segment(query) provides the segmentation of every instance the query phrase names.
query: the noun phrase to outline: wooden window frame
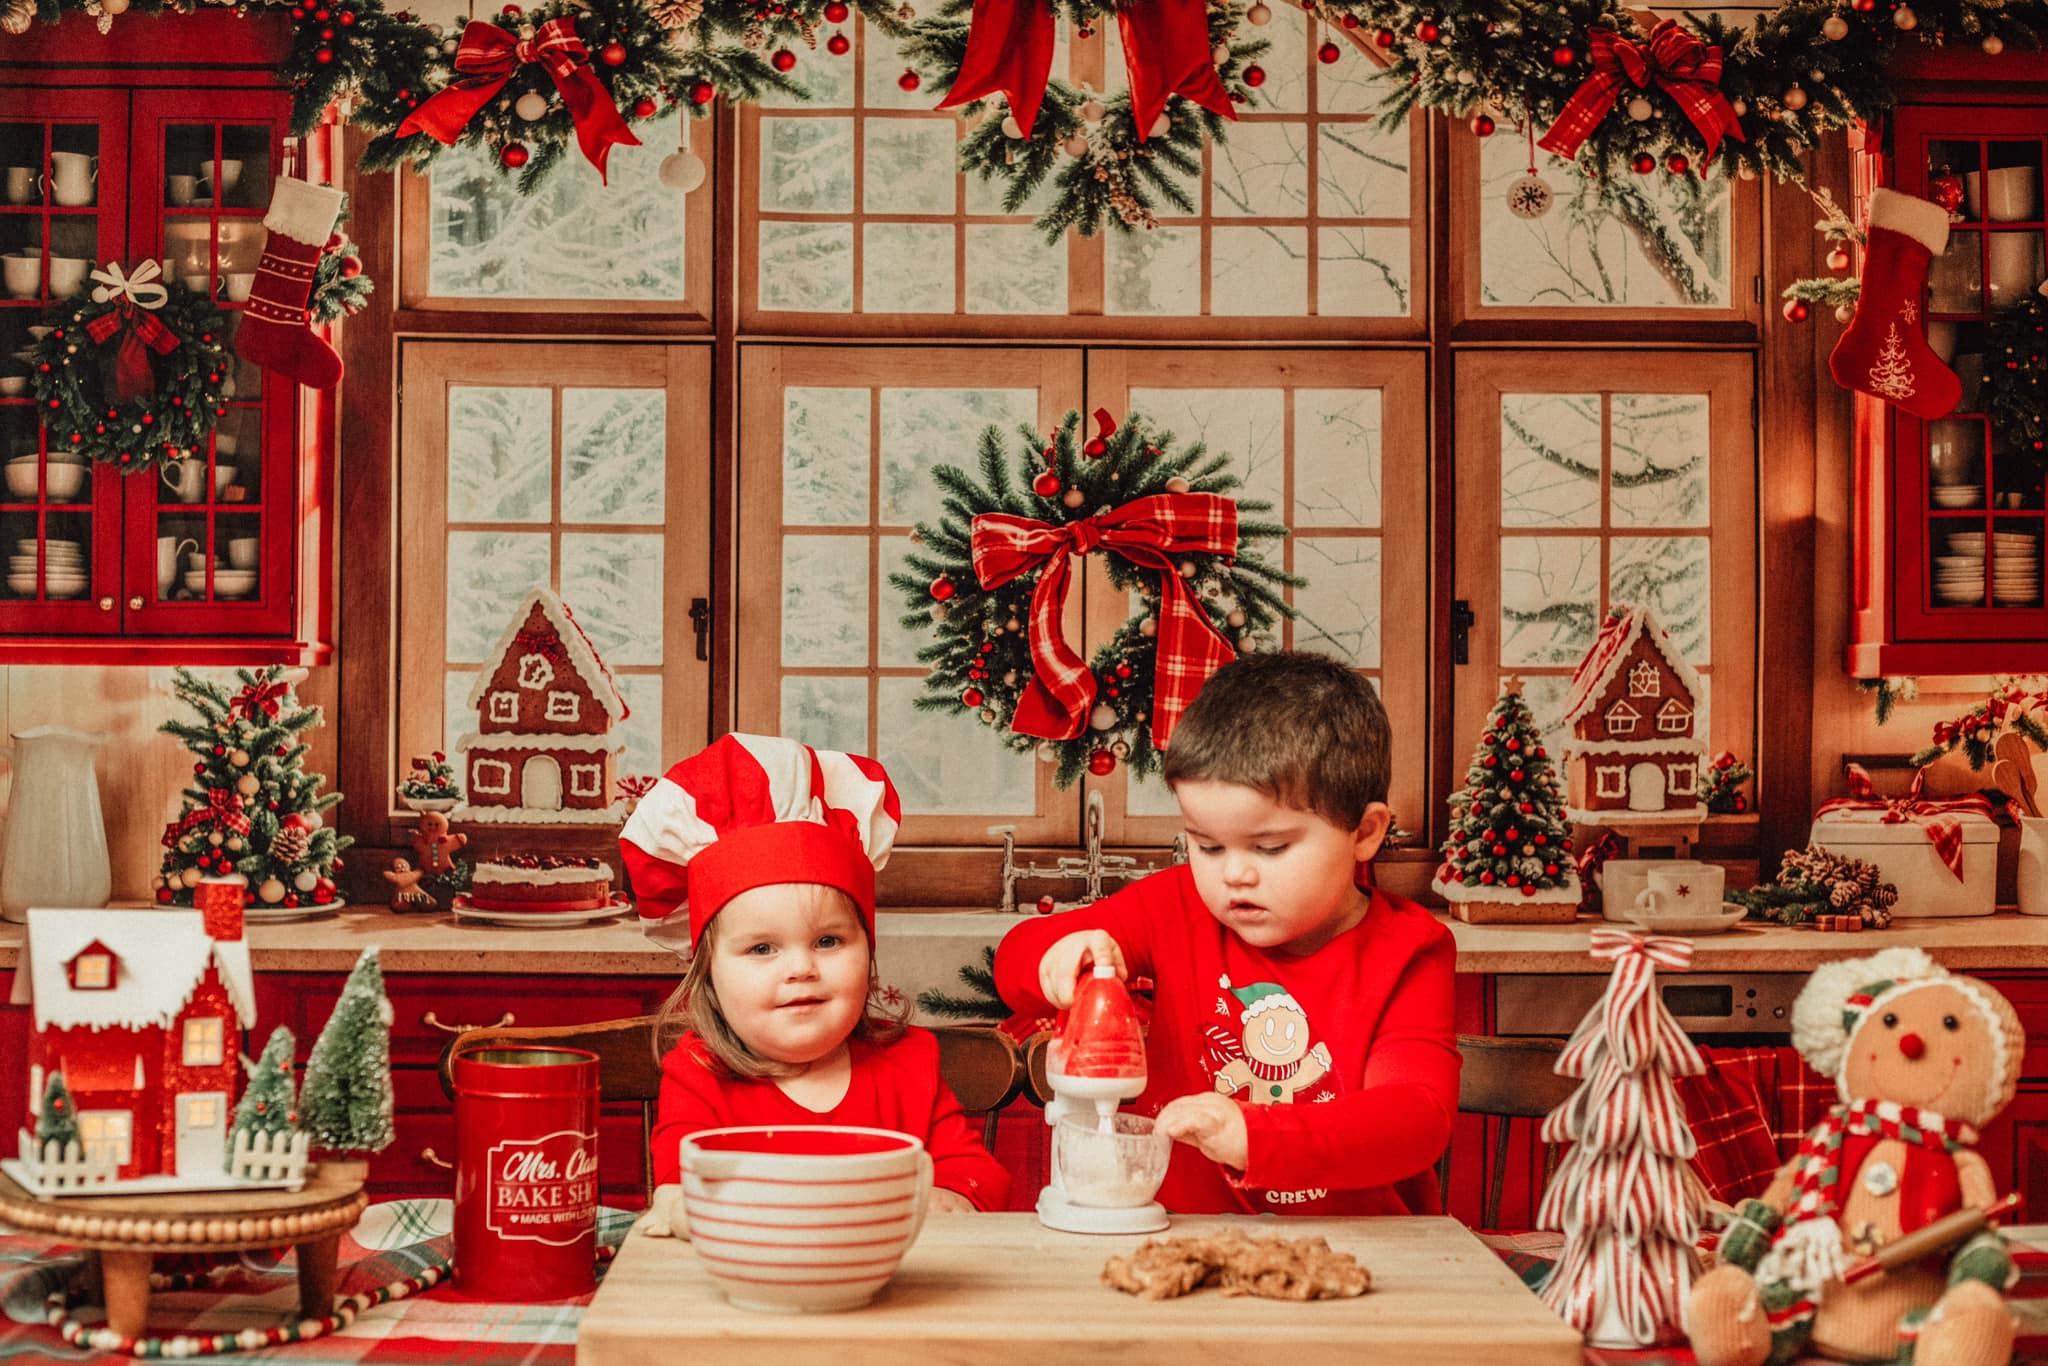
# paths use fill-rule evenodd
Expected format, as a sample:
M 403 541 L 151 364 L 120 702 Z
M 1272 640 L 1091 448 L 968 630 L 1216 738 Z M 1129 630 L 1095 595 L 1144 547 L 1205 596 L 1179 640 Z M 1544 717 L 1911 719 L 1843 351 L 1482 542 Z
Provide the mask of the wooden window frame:
M 1603 404 L 1599 522 L 1590 526 L 1501 528 L 1499 515 L 1501 456 L 1499 405 L 1502 393 L 1707 393 L 1715 406 L 1732 401 L 1732 411 L 1710 410 L 1707 518 L 1699 528 L 1670 528 L 1669 535 L 1706 536 L 1714 595 L 1710 618 L 1712 722 L 1706 749 L 1753 753 L 1761 731 L 1756 714 L 1759 604 L 1756 522 L 1761 490 L 1749 397 L 1755 388 L 1754 356 L 1742 351 L 1632 351 L 1625 374 L 1617 374 L 1609 351 L 1512 350 L 1460 352 L 1456 374 L 1458 471 L 1456 510 L 1460 532 L 1454 596 L 1471 603 L 1476 620 L 1470 630 L 1470 665 L 1454 672 L 1453 729 L 1469 747 L 1498 697 L 1498 678 L 1517 669 L 1500 663 L 1501 538 L 1596 538 L 1602 542 L 1601 609 L 1609 607 L 1607 544 L 1615 535 L 1657 534 L 1661 528 L 1613 528 L 1608 449 L 1611 427 Z M 1570 674 L 1565 666 L 1529 666 L 1523 676 Z
M 1004 340 L 1292 342 L 1419 339 L 1425 333 L 1430 291 L 1430 150 L 1426 118 L 1409 121 L 1408 207 L 1404 218 L 1318 218 L 1317 129 L 1326 124 L 1374 125 L 1376 113 L 1327 114 L 1317 109 L 1313 26 L 1304 55 L 1311 70 L 1306 109 L 1298 112 L 1240 110 L 1241 122 L 1298 123 L 1307 130 L 1307 215 L 1298 217 L 1222 216 L 1210 213 L 1215 146 L 1205 145 L 1197 215 L 1162 219 L 1161 228 L 1201 228 L 1202 305 L 1209 304 L 1211 227 L 1301 227 L 1306 235 L 1305 303 L 1315 299 L 1318 260 L 1315 235 L 1323 227 L 1406 227 L 1409 238 L 1409 309 L 1404 315 L 1248 316 L 1197 314 L 1161 316 L 1105 315 L 1103 300 L 1108 235 L 1121 229 L 1107 228 L 1095 237 L 1067 236 L 1068 309 L 1062 314 L 966 313 L 966 229 L 972 225 L 1032 223 L 1033 214 L 969 213 L 965 175 L 956 177 L 954 212 L 943 214 L 890 213 L 873 215 L 875 221 L 953 225 L 955 311 L 951 313 L 863 313 L 864 211 L 865 120 L 933 119 L 929 109 L 868 109 L 861 102 L 866 69 L 866 44 L 858 39 L 845 60 L 853 62 L 854 106 L 742 106 L 738 112 L 741 132 L 736 166 L 738 241 L 753 245 L 763 221 L 846 223 L 852 228 L 852 309 L 845 313 L 817 313 L 759 308 L 759 252 L 736 252 L 739 329 L 748 337 L 875 339 L 906 342 L 928 338 L 997 336 Z M 847 214 L 763 211 L 760 207 L 760 123 L 763 118 L 849 119 L 853 126 L 853 207 Z M 1105 89 L 1103 35 L 1069 40 L 1071 78 Z M 1381 62 L 1359 30 L 1329 29 L 1330 34 L 1350 47 L 1349 59 Z M 1311 16 L 1289 12 L 1278 21 L 1317 25 Z
M 550 539 L 550 588 L 558 588 L 563 535 L 622 533 L 661 537 L 664 645 L 660 665 L 607 663 L 615 675 L 661 678 L 663 755 L 686 753 L 708 738 L 709 671 L 695 665 L 687 604 L 711 593 L 710 469 L 696 454 L 695 435 L 710 426 L 711 349 L 693 344 L 511 344 L 481 349 L 440 341 L 407 342 L 399 361 L 407 392 L 401 419 L 401 452 L 418 454 L 419 468 L 407 469 L 401 456 L 394 496 L 400 529 L 397 653 L 393 769 L 408 755 L 443 749 L 446 658 L 445 600 L 447 536 L 452 528 L 546 533 Z M 447 391 L 457 385 L 545 388 L 551 391 L 550 508 L 546 522 L 449 524 L 446 513 Z M 573 388 L 644 388 L 665 393 L 667 439 L 663 515 L 659 523 L 569 523 L 562 518 L 561 392 Z M 386 822 L 400 821 L 390 788 L 384 798 Z

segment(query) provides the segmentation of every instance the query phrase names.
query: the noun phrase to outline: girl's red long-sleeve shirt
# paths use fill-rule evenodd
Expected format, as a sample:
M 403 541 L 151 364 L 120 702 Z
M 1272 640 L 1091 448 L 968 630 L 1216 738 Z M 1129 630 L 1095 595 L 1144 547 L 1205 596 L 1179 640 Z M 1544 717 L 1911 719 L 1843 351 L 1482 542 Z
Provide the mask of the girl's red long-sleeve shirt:
M 651 1147 L 656 1184 L 680 1182 L 682 1140 L 698 1130 L 743 1125 L 852 1125 L 893 1130 L 921 1139 L 933 1159 L 935 1186 L 957 1192 L 983 1211 L 1003 1209 L 1008 1198 L 1009 1175 L 979 1143 L 960 1105 L 940 1074 L 937 1038 L 928 1031 L 911 1027 L 893 1041 L 879 1044 L 856 1038 L 848 1040 L 852 1076 L 845 1096 L 829 1111 L 811 1111 L 790 1098 L 772 1080 L 733 1077 L 714 1061 L 697 1035 L 686 1033 L 665 1059 Z
M 1230 1092 L 1244 1107 L 1248 1141 L 1247 1169 L 1239 1175 L 1206 1158 L 1192 1145 L 1176 1144 L 1159 1198 L 1172 1212 L 1361 1215 L 1440 1212 L 1432 1166 L 1446 1149 L 1457 1104 L 1459 1061 L 1454 1026 L 1454 945 L 1449 931 L 1415 903 L 1375 890 L 1364 920 L 1304 957 L 1249 946 L 1212 916 L 1199 897 L 1190 868 L 1182 865 L 1148 877 L 1089 907 L 1021 923 L 1004 936 L 994 970 L 1001 997 L 1014 1009 L 1033 1014 L 1051 1011 L 1038 986 L 1039 961 L 1054 942 L 1074 932 L 1102 928 L 1118 941 L 1129 975 L 1154 978 L 1154 1006 L 1146 1046 L 1148 1083 L 1135 1108 L 1150 1116 L 1177 1096 L 1214 1091 Z

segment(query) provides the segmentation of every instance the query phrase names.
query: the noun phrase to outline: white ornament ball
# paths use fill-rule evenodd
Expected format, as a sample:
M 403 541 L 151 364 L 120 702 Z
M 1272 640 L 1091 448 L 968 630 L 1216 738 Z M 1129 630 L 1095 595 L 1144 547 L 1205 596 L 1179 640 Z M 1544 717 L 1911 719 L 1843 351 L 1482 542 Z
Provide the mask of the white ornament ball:
M 1646 97 L 1638 95 L 1630 99 L 1626 108 L 1629 118 L 1638 122 L 1648 121 L 1654 113 L 1654 106 Z
M 459 41 L 453 37 L 449 37 L 442 42 L 441 47 L 443 53 L 452 56 L 456 54 L 459 49 Z
M 250 756 L 246 750 L 236 749 L 229 753 L 230 763 L 236 767 L 246 767 L 250 761 Z
M 1018 675 L 1016 670 L 1007 670 L 1003 676 L 1003 681 L 1006 686 L 1014 686 L 1017 681 Z
M 1078 159 L 1086 155 L 1088 151 L 1088 143 L 1085 135 L 1077 131 L 1068 137 L 1062 145 L 1065 152 L 1069 155 Z
M 1164 487 L 1169 494 L 1183 494 L 1188 492 L 1190 488 L 1189 480 L 1180 476 L 1174 476 L 1167 480 Z
M 257 778 L 252 774 L 245 774 L 236 782 L 236 791 L 244 796 L 253 796 L 259 791 L 260 784 Z
M 986 724 L 992 724 L 996 719 L 996 713 L 993 708 L 985 707 L 980 710 L 979 715 L 981 721 Z
M 1198 571 L 1197 566 L 1193 560 L 1181 560 L 1177 567 L 1177 571 L 1182 578 L 1193 579 Z
M 1840 41 L 1848 35 L 1849 27 L 1846 20 L 1839 15 L 1832 15 L 1824 21 L 1821 31 L 1823 36 L 1830 41 Z
M 1127 759 L 1132 749 L 1127 741 L 1118 740 L 1111 743 L 1110 750 L 1117 759 Z
M 1740 98 L 1736 98 L 1731 101 L 1731 107 L 1734 113 L 1738 116 L 1745 115 L 1748 111 L 1748 106 L 1746 100 Z
M 1855 305 L 1850 303 L 1844 303 L 1836 306 L 1834 313 L 1836 320 L 1845 324 L 1851 321 L 1855 314 Z
M 1098 731 L 1106 731 L 1114 729 L 1118 723 L 1118 715 L 1114 707 L 1106 703 L 1098 703 L 1090 712 L 1089 723 L 1091 728 Z
M 1158 138 L 1166 135 L 1172 126 L 1172 121 L 1168 115 L 1162 112 L 1152 125 L 1148 132 L 1148 138 Z
M 1226 623 L 1233 628 L 1242 628 L 1248 621 L 1247 615 L 1242 608 L 1232 608 L 1226 615 Z
M 180 872 L 180 881 L 187 887 L 196 887 L 202 876 L 201 871 L 196 867 L 188 867 Z
M 1980 45 L 1983 52 L 1988 55 L 1996 56 L 2003 52 L 2005 45 L 2003 39 L 1995 34 L 1990 34 L 1983 39 Z
M 1155 636 L 1158 628 L 1156 618 L 1146 617 L 1139 623 L 1139 635 L 1149 638 Z
M 1780 101 L 1786 110 L 1799 111 L 1807 105 L 1808 99 L 1807 95 L 1801 87 L 1794 85 L 1785 91 Z
M 1245 17 L 1248 22 L 1255 26 L 1264 26 L 1270 23 L 1272 18 L 1272 12 L 1264 3 L 1254 3 L 1248 10 Z
M 117 16 L 126 12 L 130 7 L 130 0 L 101 0 L 101 8 L 104 13 Z
M 1085 122 L 1099 122 L 1105 115 L 1105 106 L 1099 101 L 1091 98 L 1083 103 L 1079 108 L 1078 115 Z
M 1060 755 L 1057 746 L 1050 742 L 1041 742 L 1036 748 L 1036 756 L 1040 762 L 1055 763 Z
M 1063 493 L 1061 502 L 1069 509 L 1079 509 L 1087 499 L 1085 493 L 1080 488 L 1069 488 Z
M 309 809 L 299 814 L 309 830 L 318 830 L 324 823 L 324 819 L 319 811 Z
M 688 151 L 678 151 L 664 158 L 658 169 L 658 177 L 663 185 L 677 192 L 686 194 L 695 191 L 706 179 L 707 169 L 701 158 Z
M 1024 139 L 1025 131 L 1021 124 L 1014 115 L 1006 115 L 1001 124 L 1001 131 L 1006 138 L 1014 139 Z
M 256 892 L 260 900 L 268 904 L 274 904 L 281 902 L 286 892 L 284 884 L 278 878 L 272 877 L 261 883 Z
M 293 880 L 293 887 L 302 892 L 312 892 L 318 884 L 318 876 L 312 869 L 305 869 L 296 874 Z
M 1225 64 L 1230 58 L 1230 49 L 1227 43 L 1219 43 L 1212 48 L 1212 63 L 1219 67 Z
M 548 105 L 546 98 L 537 92 L 527 92 L 519 97 L 514 107 L 514 113 L 521 119 L 528 122 L 537 121 L 546 116 Z
M 226 841 L 226 848 L 232 853 L 239 853 L 246 847 L 245 842 L 240 836 L 231 836 Z
M 1918 27 L 1919 19 L 1910 6 L 1902 5 L 1894 12 L 1893 19 L 1896 26 L 1902 31 L 1911 31 Z
M 935 602 L 930 609 L 931 618 L 936 623 L 944 623 L 949 619 L 951 610 L 950 604 L 942 602 Z

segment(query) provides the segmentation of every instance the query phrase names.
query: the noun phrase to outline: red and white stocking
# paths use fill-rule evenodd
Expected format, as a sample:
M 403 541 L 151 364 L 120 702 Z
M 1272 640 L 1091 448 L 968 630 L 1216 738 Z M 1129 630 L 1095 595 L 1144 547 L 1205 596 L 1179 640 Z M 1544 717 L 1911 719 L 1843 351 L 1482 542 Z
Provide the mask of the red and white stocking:
M 311 331 L 307 306 L 317 265 L 330 236 L 343 199 L 342 191 L 294 179 L 278 179 L 264 223 L 268 231 L 264 252 L 236 338 L 236 350 L 247 359 L 314 389 L 330 388 L 342 378 L 343 364 L 333 348 Z
M 1880 398 L 1925 421 L 1950 413 L 1960 398 L 1960 384 L 1954 373 L 1932 352 L 1925 339 L 1922 304 L 1931 260 L 1945 249 L 1949 229 L 1947 212 L 1935 203 L 1881 188 L 1872 197 L 1860 296 L 1853 319 L 1828 359 L 1831 374 L 1841 386 Z

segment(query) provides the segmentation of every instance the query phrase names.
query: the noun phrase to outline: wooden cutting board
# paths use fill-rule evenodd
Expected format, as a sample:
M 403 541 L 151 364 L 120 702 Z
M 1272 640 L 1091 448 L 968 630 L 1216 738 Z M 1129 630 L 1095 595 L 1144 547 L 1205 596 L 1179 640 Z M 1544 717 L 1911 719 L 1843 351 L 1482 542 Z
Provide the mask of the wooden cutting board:
M 1234 1226 L 1264 1235 L 1323 1236 L 1336 1249 L 1351 1252 L 1372 1272 L 1373 1289 L 1361 1298 L 1299 1303 L 1223 1297 L 1211 1289 L 1164 1302 L 1143 1302 L 1100 1283 L 1104 1260 L 1134 1249 L 1145 1239 L 1064 1234 L 1046 1229 L 1030 1214 L 939 1214 L 931 1217 L 890 1285 L 866 1308 L 841 1313 L 773 1315 L 729 1307 L 685 1241 L 630 1236 L 583 1317 L 576 1347 L 578 1366 L 794 1366 L 814 1362 L 837 1366 L 988 1366 L 1238 1366 L 1261 1361 L 1281 1366 L 1354 1366 L 1375 1360 L 1414 1366 L 1467 1366 L 1479 1360 L 1526 1366 L 1580 1366 L 1580 1340 L 1463 1226 L 1448 1218 L 1310 1219 L 1181 1216 L 1164 1236 L 1198 1235 Z

